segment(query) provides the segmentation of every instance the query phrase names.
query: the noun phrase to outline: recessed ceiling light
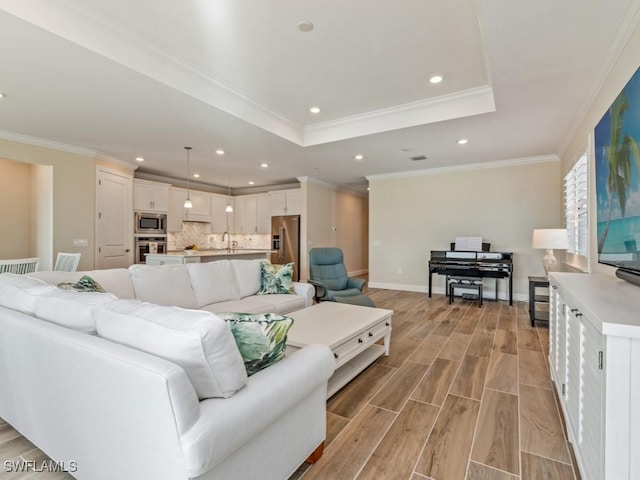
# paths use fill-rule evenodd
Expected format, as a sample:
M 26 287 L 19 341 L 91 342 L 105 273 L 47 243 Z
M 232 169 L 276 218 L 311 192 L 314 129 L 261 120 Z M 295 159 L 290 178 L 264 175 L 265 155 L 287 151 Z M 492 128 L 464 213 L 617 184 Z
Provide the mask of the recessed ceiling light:
M 143 162 L 144 160 L 144 158 L 142 157 L 136 157 L 135 160 L 139 162 Z
M 463 145 L 468 143 L 468 139 L 466 139 L 462 138 L 464 139 L 460 139 L 456 142 L 460 145 Z
M 316 114 L 320 113 L 320 108 L 318 107 L 311 107 L 309 110 L 311 114 Z
M 367 187 L 367 191 L 370 191 L 370 187 Z
M 313 30 L 314 26 L 312 22 L 308 21 L 302 21 L 298 23 L 298 29 L 303 32 L 308 32 L 312 30 Z
M 364 156 L 360 154 L 356 155 L 354 157 L 355 160 L 359 161 L 364 159 Z
M 253 185 L 256 183 L 253 181 L 249 181 L 248 183 L 249 185 Z
M 194 173 L 193 176 L 195 178 L 199 178 L 200 176 L 200 174 L 198 173 Z
M 262 168 L 268 168 L 269 165 L 266 163 L 261 163 L 260 166 Z
M 443 77 L 439 75 L 435 75 L 430 78 L 430 83 L 435 84 L 442 82 L 443 78 Z
M 6 94 L 5 94 L 1 92 L 0 93 L 0 98 L 2 98 L 6 97 Z
M 225 153 L 226 152 L 222 149 L 217 149 L 216 152 L 216 154 L 220 155 L 224 155 Z

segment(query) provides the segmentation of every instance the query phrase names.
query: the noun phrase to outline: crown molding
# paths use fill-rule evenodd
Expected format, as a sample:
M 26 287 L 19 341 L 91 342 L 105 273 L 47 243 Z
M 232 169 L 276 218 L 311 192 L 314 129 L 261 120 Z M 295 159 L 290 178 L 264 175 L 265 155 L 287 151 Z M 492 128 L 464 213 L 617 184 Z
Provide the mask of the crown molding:
M 297 180 L 301 183 L 299 184 L 309 183 L 318 185 L 326 188 L 335 190 L 337 188 L 334 184 L 318 179 L 314 177 L 304 176 L 300 176 L 302 177 L 297 177 Z
M 133 163 L 86 148 L 46 139 L 39 138 L 7 131 L 0 130 L 0 139 L 2 139 L 53 150 L 75 154 L 101 160 L 109 163 L 118 165 L 132 170 L 136 170 L 140 166 Z
M 339 119 L 305 126 L 297 123 L 203 71 L 176 53 L 160 48 L 132 29 L 119 24 L 108 17 L 76 1 L 64 0 L 3 0 L 3 9 L 11 14 L 165 85 L 246 122 L 303 147 L 393 130 L 496 111 L 493 91 L 490 86 L 484 86 L 432 99 L 428 99 Z
M 39 138 L 3 130 L 0 130 L 0 138 L 2 139 L 49 149 L 71 153 L 94 158 L 98 155 L 95 150 L 46 139 Z
M 36 0 L 4 0 L 2 9 L 11 14 L 63 38 L 203 102 L 207 104 L 299 145 L 302 145 L 302 128 L 290 120 L 199 69 L 173 52 L 162 50 L 131 29 L 118 24 L 106 16 L 89 9 L 80 2 Z
M 560 158 L 556 155 L 546 155 L 544 156 L 539 156 L 508 160 L 459 165 L 444 167 L 436 167 L 428 169 L 400 172 L 394 173 L 369 175 L 364 177 L 369 181 L 430 175 L 458 172 L 507 167 L 541 163 L 559 162 Z
M 574 121 L 569 129 L 569 134 L 565 138 L 559 149 L 559 156 L 563 157 L 572 143 L 573 143 L 588 114 L 589 110 L 593 107 L 599 94 L 603 89 L 606 82 L 623 52 L 637 28 L 640 21 L 640 2 L 632 2 L 627 15 L 626 14 L 621 25 L 603 60 L 600 64 L 600 68 L 597 74 L 592 81 L 581 103 L 581 108 L 574 117 Z M 617 92 L 607 104 L 608 106 L 618 94 Z M 636 70 L 635 66 L 629 75 L 629 79 Z M 589 130 L 595 129 L 595 124 L 589 126 Z
M 309 146 L 393 130 L 492 112 L 496 111 L 493 89 L 488 86 L 479 87 L 424 100 L 408 103 L 327 122 L 322 122 L 309 125 L 304 128 L 304 146 Z

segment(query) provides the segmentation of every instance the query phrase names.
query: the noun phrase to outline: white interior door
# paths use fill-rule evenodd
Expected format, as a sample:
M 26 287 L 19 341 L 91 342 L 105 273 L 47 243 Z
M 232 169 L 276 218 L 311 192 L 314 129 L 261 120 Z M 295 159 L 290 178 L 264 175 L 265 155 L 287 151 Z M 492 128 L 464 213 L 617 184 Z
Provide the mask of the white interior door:
M 133 181 L 132 176 L 121 172 L 98 167 L 97 176 L 97 185 L 96 189 L 97 201 L 96 263 L 96 268 L 100 269 L 113 268 L 126 268 L 133 263 L 133 210 L 132 189 Z

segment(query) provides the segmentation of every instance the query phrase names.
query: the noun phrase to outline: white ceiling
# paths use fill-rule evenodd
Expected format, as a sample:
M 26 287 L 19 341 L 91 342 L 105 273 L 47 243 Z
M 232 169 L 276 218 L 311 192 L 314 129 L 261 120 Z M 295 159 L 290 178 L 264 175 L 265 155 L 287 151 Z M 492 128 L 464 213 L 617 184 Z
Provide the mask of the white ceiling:
M 478 163 L 559 156 L 639 18 L 640 0 L 448 0 L 444 1 L 312 0 L 0 0 L 0 93 L 0 137 L 80 148 L 139 167 L 145 172 L 177 178 L 186 178 L 185 144 L 192 147 L 191 164 L 203 183 L 242 189 L 252 180 L 259 187 L 288 183 L 304 175 L 361 192 L 368 176 Z M 314 30 L 303 33 L 297 28 L 300 21 L 312 21 Z M 428 83 L 434 73 L 445 77 L 438 86 Z M 309 114 L 310 106 L 320 106 L 321 114 Z M 410 161 L 414 155 L 426 155 L 426 160 Z M 457 145 L 458 138 L 468 138 L 468 145 Z M 146 159 L 141 165 L 134 160 L 138 155 Z M 223 156 L 215 155 L 218 148 L 226 150 Z

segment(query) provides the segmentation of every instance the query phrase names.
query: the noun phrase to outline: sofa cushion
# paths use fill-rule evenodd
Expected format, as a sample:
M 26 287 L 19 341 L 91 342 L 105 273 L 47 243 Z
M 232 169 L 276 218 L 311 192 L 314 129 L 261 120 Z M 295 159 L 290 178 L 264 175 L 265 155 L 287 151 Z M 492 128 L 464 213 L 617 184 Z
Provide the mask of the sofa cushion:
M 233 268 L 228 260 L 221 260 L 212 262 L 188 264 L 187 267 L 196 299 L 198 308 L 214 303 L 231 300 L 240 299 L 240 293 Z
M 263 300 L 268 299 L 272 296 L 252 296 L 250 297 L 246 297 L 240 300 L 233 300 L 206 305 L 200 309 L 214 313 L 223 312 L 234 312 L 257 313 L 263 313 L 276 312 L 276 310 L 272 304 Z
M 4 273 L 0 275 L 0 306 L 6 307 L 15 310 L 31 315 L 35 315 L 36 300 L 37 296 L 43 293 L 57 289 L 52 285 L 50 285 L 38 279 L 16 274 Z
M 257 293 L 258 295 L 273 294 L 294 294 L 293 281 L 293 275 L 294 263 L 288 263 L 283 265 L 271 264 L 264 262 L 260 264 L 261 270 L 261 285 L 260 289 Z
M 135 298 L 135 293 L 132 285 L 130 269 L 122 268 L 109 269 L 80 272 L 48 271 L 41 271 L 30 273 L 30 277 L 37 278 L 51 284 L 56 285 L 62 282 L 75 283 L 85 275 L 89 276 L 101 285 L 106 291 L 115 295 L 121 299 L 131 299 Z
M 283 294 L 273 294 L 271 295 L 258 295 L 244 298 L 242 301 L 257 301 L 263 304 L 263 312 L 269 312 L 283 314 L 302 309 L 307 307 L 307 305 L 305 297 L 299 295 Z M 241 311 L 236 309 L 233 311 Z
M 160 305 L 171 306 L 177 306 L 185 308 L 197 308 L 196 296 L 191 283 L 191 279 L 186 265 L 163 265 L 159 266 L 139 265 L 133 265 L 129 268 L 136 299 Z
M 91 334 L 96 334 L 95 310 L 118 299 L 115 295 L 108 293 L 83 292 L 53 289 L 36 297 L 35 310 L 36 317 L 69 328 Z
M 240 296 L 243 298 L 257 293 L 261 286 L 261 263 L 265 263 L 265 260 L 257 259 L 248 260 L 236 259 L 232 259 L 230 262 L 234 271 L 237 283 L 240 290 Z
M 270 313 L 262 314 L 234 313 L 222 312 L 217 315 L 230 324 L 231 330 L 244 361 L 245 367 L 249 376 L 254 374 L 261 370 L 270 366 L 284 358 L 286 345 L 287 333 L 293 322 L 292 318 Z
M 246 384 L 247 376 L 242 359 L 228 325 L 220 318 L 209 312 L 188 310 L 177 307 L 167 307 L 131 300 L 118 300 L 107 305 L 96 312 L 96 323 L 98 335 L 110 340 L 157 356 L 173 362 L 184 368 L 200 399 L 215 397 L 230 397 Z

